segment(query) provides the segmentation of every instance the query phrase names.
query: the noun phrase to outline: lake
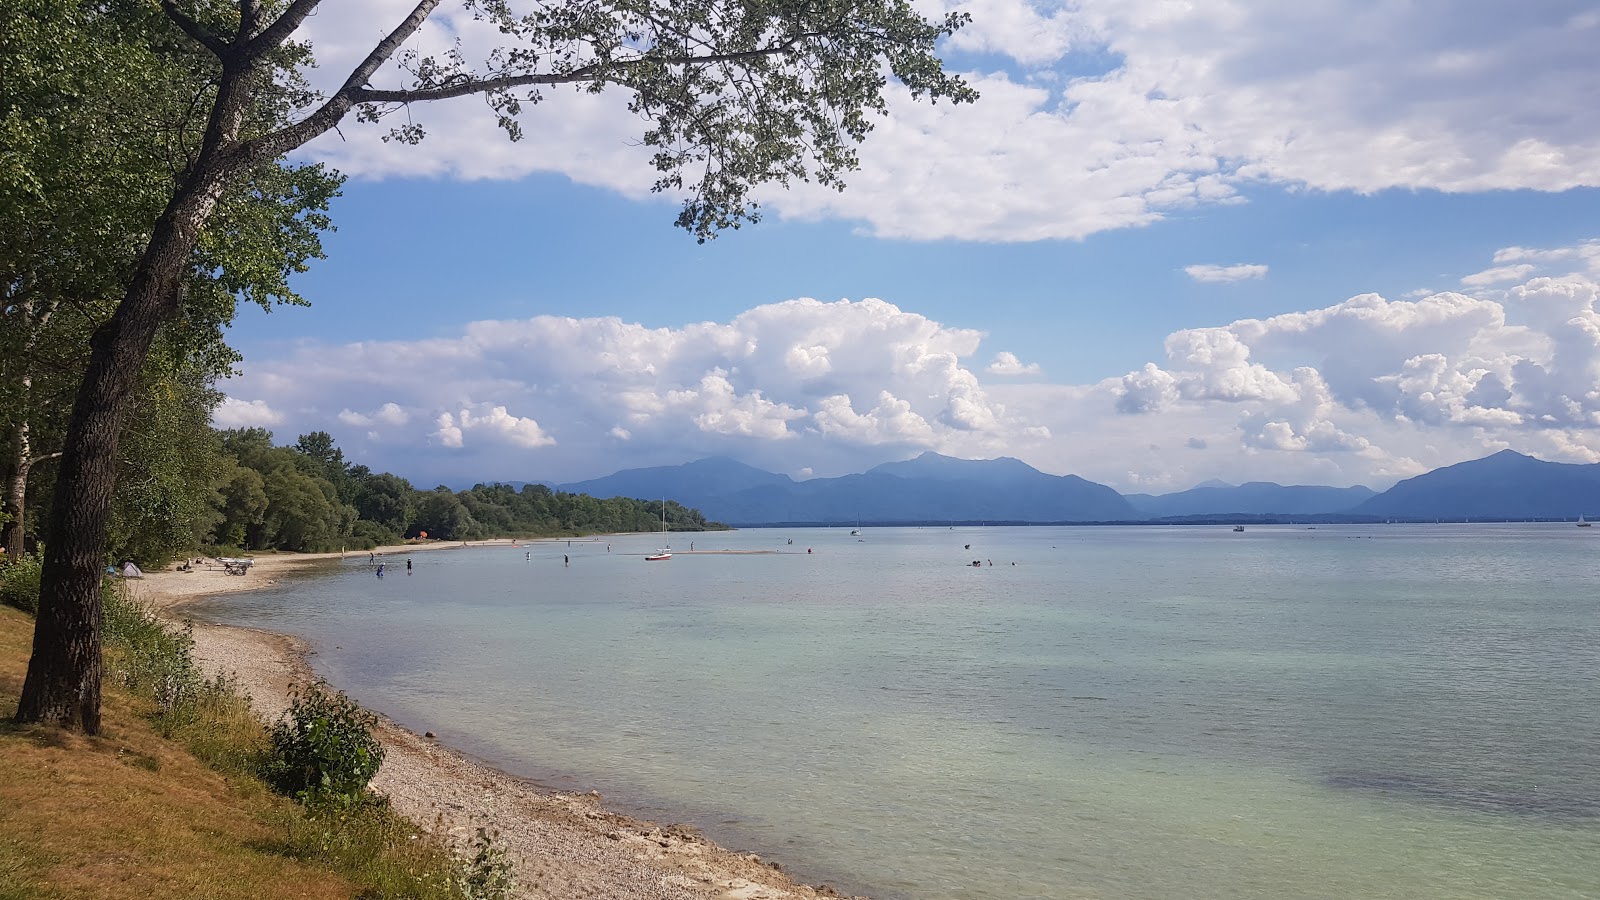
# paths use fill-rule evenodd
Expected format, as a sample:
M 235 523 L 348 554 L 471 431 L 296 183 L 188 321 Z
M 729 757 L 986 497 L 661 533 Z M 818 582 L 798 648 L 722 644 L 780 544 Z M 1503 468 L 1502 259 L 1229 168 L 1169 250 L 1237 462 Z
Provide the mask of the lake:
M 776 858 L 799 877 L 888 900 L 1115 898 L 1600 898 L 1600 534 L 1566 525 L 1379 526 L 974 528 L 765 529 L 673 536 L 674 560 L 645 562 L 657 535 L 421 553 L 373 578 L 365 553 L 275 588 L 194 607 L 205 618 L 303 635 L 317 648 L 315 667 L 365 705 L 513 772 L 562 789 L 602 791 L 613 805 L 661 821 L 691 821 L 721 843 Z

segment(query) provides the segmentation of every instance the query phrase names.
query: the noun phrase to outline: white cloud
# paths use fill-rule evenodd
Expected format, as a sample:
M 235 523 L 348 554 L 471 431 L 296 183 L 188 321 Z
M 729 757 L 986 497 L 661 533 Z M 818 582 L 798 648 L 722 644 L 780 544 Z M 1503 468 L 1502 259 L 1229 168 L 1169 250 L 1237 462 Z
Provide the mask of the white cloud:
M 1536 271 L 1521 285 L 1395 300 L 1368 293 L 1317 308 L 1173 332 L 1151 362 L 1121 376 L 1079 385 L 1011 377 L 1020 361 L 1003 352 L 983 354 L 983 333 L 949 326 L 882 300 L 824 302 L 801 298 L 755 307 L 726 320 L 654 329 L 613 318 L 540 318 L 467 324 L 458 335 L 424 340 L 302 347 L 280 359 L 254 359 L 217 421 L 281 424 L 295 434 L 324 428 L 345 439 L 349 457 L 429 481 L 503 478 L 574 480 L 632 466 L 670 464 L 722 453 L 776 471 L 840 474 L 927 449 L 962 457 L 1016 456 L 1045 470 L 1151 489 L 1182 488 L 1205 479 L 1378 484 L 1509 446 L 1557 460 L 1586 461 L 1600 449 L 1600 286 L 1575 248 L 1516 251 Z
M 986 369 L 989 374 L 1004 376 L 1038 375 L 1042 373 L 1042 367 L 1036 363 L 1025 364 L 1013 353 L 1006 351 L 998 352 L 994 359 Z
M 1050 428 L 996 399 L 972 367 L 983 337 L 980 332 L 947 326 L 880 300 L 823 302 L 801 299 L 755 307 L 725 323 L 705 322 L 653 329 L 614 318 L 585 319 L 543 316 L 526 320 L 469 323 L 456 338 L 303 347 L 281 360 L 256 360 L 232 391 L 243 398 L 263 390 L 297 409 L 296 427 L 359 426 L 378 435 L 351 455 L 379 454 L 382 466 L 394 466 L 403 447 L 416 451 L 405 463 L 443 473 L 474 463 L 498 468 L 484 477 L 517 477 L 508 467 L 537 465 L 586 474 L 603 459 L 652 455 L 669 463 L 712 453 L 767 454 L 786 471 L 825 457 L 864 459 L 923 448 L 964 455 L 993 455 L 1048 440 Z M 343 405 L 324 406 L 326 397 L 338 397 Z M 793 443 L 793 453 L 773 448 Z
M 525 449 L 531 449 L 555 445 L 555 439 L 545 433 L 534 419 L 519 417 L 509 414 L 505 406 L 485 406 L 479 413 L 465 407 L 454 413 L 442 412 L 435 419 L 437 430 L 431 434 L 442 446 L 457 449 L 466 447 L 466 437 L 469 431 L 493 441 Z
M 1496 295 L 1475 297 L 1449 292 L 1396 302 L 1368 293 L 1325 308 L 1178 332 L 1167 339 L 1168 368 L 1151 363 L 1106 385 L 1121 412 L 1139 414 L 1233 406 L 1238 413 L 1237 434 L 1245 450 L 1358 456 L 1372 472 L 1401 472 L 1422 465 L 1412 456 L 1424 446 L 1397 455 L 1385 445 L 1419 443 L 1416 435 L 1426 434 L 1481 448 L 1512 443 L 1564 459 L 1584 459 L 1579 448 L 1600 445 L 1600 286 L 1581 273 L 1555 277 L 1540 275 Z M 1503 264 L 1520 266 L 1517 276 L 1589 263 L 1577 247 L 1538 252 L 1515 247 L 1496 256 Z M 1476 279 L 1480 286 L 1502 282 L 1499 277 Z
M 1553 191 L 1600 184 L 1600 117 L 1582 115 L 1600 89 L 1591 49 L 1600 30 L 1587 3 L 1574 0 L 1496 5 L 1471 13 L 1446 0 L 1401 4 L 1285 4 L 1276 0 L 1242 0 L 1225 6 L 1152 0 L 1080 0 L 1071 4 L 1002 0 L 928 0 L 927 11 L 970 10 L 976 21 L 944 44 L 951 64 L 984 92 L 976 106 L 914 104 L 898 86 L 889 89 L 891 115 L 877 124 L 845 194 L 811 186 L 762 191 L 766 207 L 786 217 L 858 219 L 880 236 L 1009 240 L 1082 237 L 1103 230 L 1141 225 L 1193 206 L 1240 201 L 1239 186 L 1260 182 L 1330 191 L 1434 190 L 1456 192 L 1522 189 Z M 410 111 L 431 133 L 420 148 L 381 143 L 379 128 L 350 122 L 316 142 L 312 152 L 357 176 L 508 178 L 546 171 L 643 199 L 655 175 L 637 138 L 643 126 L 620 95 L 554 89 L 525 115 L 529 139 L 515 145 L 500 137 L 485 104 L 461 100 Z M 321 65 L 315 76 L 332 85 L 411 5 L 403 0 L 349 0 L 321 9 L 307 24 Z M 463 14 L 445 11 L 409 43 L 422 51 L 446 50 L 458 36 L 467 55 L 480 58 L 499 36 Z M 1010 59 L 1009 72 L 996 71 L 994 56 Z M 395 82 L 382 72 L 373 83 Z
M 232 397 L 226 397 L 213 413 L 212 420 L 215 426 L 222 429 L 273 426 L 280 424 L 284 419 L 283 415 L 275 410 L 264 400 L 245 401 Z
M 1532 272 L 1536 270 L 1534 265 L 1522 264 L 1499 266 L 1484 270 L 1461 278 L 1460 283 L 1466 287 L 1482 287 L 1516 281 L 1527 277 Z
M 406 424 L 410 418 L 410 414 L 396 404 L 391 402 L 384 404 L 376 410 L 369 414 L 358 413 L 347 408 L 340 411 L 336 418 L 342 423 L 359 426 L 367 426 L 375 424 L 381 424 L 397 426 Z
M 1266 278 L 1269 266 L 1257 264 L 1239 264 L 1228 266 L 1222 266 L 1211 264 L 1198 264 L 1185 267 L 1184 272 L 1197 282 L 1206 283 L 1231 283 L 1245 280 Z

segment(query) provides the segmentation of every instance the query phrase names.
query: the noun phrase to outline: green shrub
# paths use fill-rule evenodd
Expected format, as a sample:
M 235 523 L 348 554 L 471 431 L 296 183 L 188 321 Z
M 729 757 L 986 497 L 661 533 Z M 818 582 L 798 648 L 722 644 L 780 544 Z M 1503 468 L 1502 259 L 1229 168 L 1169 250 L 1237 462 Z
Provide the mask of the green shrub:
M 280 853 L 334 871 L 363 887 L 358 896 L 416 900 L 491 900 L 490 895 L 472 895 L 463 886 L 470 877 L 466 862 L 453 855 L 439 832 L 427 833 L 394 812 L 382 798 L 370 795 L 352 802 L 298 807 L 299 813 L 283 819 L 285 839 Z
M 264 766 L 263 777 L 279 791 L 311 805 L 359 802 L 383 761 L 384 749 L 371 731 L 377 719 L 354 703 L 346 694 L 332 690 L 320 679 L 312 686 L 295 690 L 286 717 L 273 726 L 271 733 L 272 754 Z
M 350 536 L 345 546 L 348 550 L 364 550 L 387 545 L 401 543 L 401 536 L 378 523 L 362 519 L 355 522 L 352 527 Z
M 484 827 L 479 827 L 471 846 L 471 856 L 462 862 L 457 879 L 457 886 L 463 896 L 472 900 L 500 900 L 508 895 L 513 885 L 510 863 L 505 852 L 496 842 L 496 835 L 489 832 Z
M 37 555 L 25 554 L 0 568 L 0 602 L 33 615 L 37 615 L 42 567 L 42 559 Z

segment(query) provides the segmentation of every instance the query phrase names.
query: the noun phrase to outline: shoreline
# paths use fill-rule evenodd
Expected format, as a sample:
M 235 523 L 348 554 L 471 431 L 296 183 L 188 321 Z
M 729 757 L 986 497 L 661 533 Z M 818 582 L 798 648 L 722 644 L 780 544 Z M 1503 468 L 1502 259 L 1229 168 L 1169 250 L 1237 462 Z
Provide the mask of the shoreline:
M 410 731 L 379 714 L 376 734 L 386 748 L 385 760 L 371 787 L 388 796 L 395 810 L 428 832 L 443 831 L 459 849 L 482 827 L 495 834 L 511 863 L 516 886 L 511 896 L 557 900 L 587 897 L 621 900 L 772 900 L 843 896 L 825 884 L 817 887 L 796 883 L 778 865 L 753 853 L 728 850 L 703 837 L 693 825 L 653 823 L 607 809 L 598 793 L 576 794 L 550 789 L 486 765 L 441 742 Z M 264 589 L 319 563 L 366 553 L 386 556 L 461 548 L 463 544 L 397 545 L 347 553 L 262 555 L 247 576 L 228 576 L 221 569 L 148 572 L 142 580 L 128 582 L 133 597 L 173 624 L 193 623 L 194 656 L 208 675 L 231 674 L 260 717 L 270 722 L 285 713 L 290 688 L 316 679 L 309 643 L 277 632 L 195 621 L 182 616 L 184 606 L 201 599 Z M 470 542 L 470 547 L 511 545 L 510 538 Z

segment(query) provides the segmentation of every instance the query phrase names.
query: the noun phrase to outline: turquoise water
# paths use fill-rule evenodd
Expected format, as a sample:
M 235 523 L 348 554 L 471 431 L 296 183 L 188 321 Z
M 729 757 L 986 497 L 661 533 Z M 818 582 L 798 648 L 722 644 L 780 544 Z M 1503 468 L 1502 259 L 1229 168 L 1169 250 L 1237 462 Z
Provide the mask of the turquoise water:
M 209 604 L 205 616 L 309 637 L 318 669 L 365 704 L 520 774 L 563 788 L 594 790 L 653 819 L 694 822 L 721 842 L 776 857 L 801 876 L 884 898 L 1557 898 L 1600 897 L 1600 536 L 1564 525 L 1271 527 L 902 529 L 762 530 L 692 536 L 697 548 L 780 550 L 754 555 L 681 554 L 667 563 L 645 563 L 655 536 L 584 542 L 421 553 L 374 579 L 362 554 L 305 580 Z

